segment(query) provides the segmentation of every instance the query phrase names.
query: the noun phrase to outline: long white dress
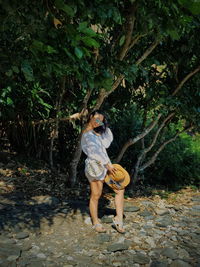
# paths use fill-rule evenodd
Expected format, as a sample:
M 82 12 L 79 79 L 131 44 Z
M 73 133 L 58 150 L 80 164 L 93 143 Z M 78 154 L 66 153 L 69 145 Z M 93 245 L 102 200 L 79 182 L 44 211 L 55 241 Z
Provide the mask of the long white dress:
M 83 152 L 87 155 L 87 159 L 94 159 L 100 162 L 101 164 L 104 168 L 104 170 L 101 176 L 97 178 L 91 177 L 85 170 L 85 174 L 89 181 L 98 180 L 104 180 L 107 170 L 105 166 L 107 163 L 111 163 L 106 150 L 110 145 L 113 140 L 113 135 L 110 129 L 108 128 L 107 128 L 105 133 L 101 135 L 96 135 L 92 130 L 87 132 L 83 133 L 81 140 L 81 145 Z

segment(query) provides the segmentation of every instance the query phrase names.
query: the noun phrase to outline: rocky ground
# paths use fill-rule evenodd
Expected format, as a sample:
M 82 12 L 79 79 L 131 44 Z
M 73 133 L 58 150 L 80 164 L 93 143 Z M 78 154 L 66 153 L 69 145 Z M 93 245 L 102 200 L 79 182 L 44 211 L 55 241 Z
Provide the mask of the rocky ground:
M 96 233 L 92 227 L 88 209 L 89 187 L 87 183 L 81 187 L 73 189 L 66 189 L 65 174 L 59 173 L 53 173 L 42 161 L 39 165 L 30 160 L 30 165 L 27 158 L 24 163 L 18 158 L 13 160 L 4 158 L 0 165 L 0 266 L 37 266 L 63 266 L 67 267 L 80 266 L 104 266 L 108 267 L 115 266 L 149 266 L 153 267 L 164 266 L 177 267 L 200 266 L 200 192 L 196 189 L 187 188 L 171 193 L 167 191 L 158 191 L 144 187 L 126 194 L 124 218 L 126 235 L 119 234 L 112 227 L 112 218 L 115 214 L 113 193 L 105 186 L 104 194 L 100 203 L 100 217 L 108 233 L 100 234 Z
M 48 195 L 43 195 L 27 198 L 22 197 L 22 195 L 10 193 L 2 194 L 0 198 L 0 227 L 1 231 L 0 240 L 0 266 L 4 267 L 9 266 L 61 266 L 66 267 L 81 266 L 152 266 L 150 267 L 166 266 L 175 267 L 200 266 L 200 195 L 199 191 L 186 188 L 175 193 L 171 193 L 167 199 L 163 199 L 158 195 L 143 197 L 127 198 L 125 202 L 125 224 L 126 234 L 123 235 L 116 232 L 111 223 L 114 215 L 114 197 L 110 194 L 104 195 L 104 200 L 100 204 L 100 213 L 101 219 L 107 229 L 107 233 L 101 234 L 96 233 L 92 228 L 87 206 L 88 206 L 88 195 L 83 199 L 77 198 L 61 200 L 55 197 Z

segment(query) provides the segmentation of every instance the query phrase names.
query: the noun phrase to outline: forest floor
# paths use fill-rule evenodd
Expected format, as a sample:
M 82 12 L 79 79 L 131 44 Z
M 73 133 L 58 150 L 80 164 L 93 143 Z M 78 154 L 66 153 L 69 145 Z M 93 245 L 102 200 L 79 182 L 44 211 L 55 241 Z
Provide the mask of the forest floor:
M 139 188 L 130 194 L 126 194 L 124 220 L 126 233 L 122 235 L 112 228 L 112 219 L 115 213 L 113 193 L 106 186 L 99 205 L 100 217 L 107 231 L 106 233 L 98 234 L 92 228 L 88 207 L 89 195 L 89 187 L 87 183 L 81 187 L 67 189 L 65 183 L 65 175 L 60 173 L 53 173 L 41 162 L 40 166 L 34 167 L 34 163 L 31 167 L 26 164 L 15 160 L 10 160 L 6 162 L 0 162 L 0 266 L 63 266 L 67 267 L 78 266 L 136 266 L 149 266 L 153 267 L 164 266 L 178 267 L 191 266 L 200 266 L 200 193 L 198 189 L 187 187 L 173 192 L 147 187 Z

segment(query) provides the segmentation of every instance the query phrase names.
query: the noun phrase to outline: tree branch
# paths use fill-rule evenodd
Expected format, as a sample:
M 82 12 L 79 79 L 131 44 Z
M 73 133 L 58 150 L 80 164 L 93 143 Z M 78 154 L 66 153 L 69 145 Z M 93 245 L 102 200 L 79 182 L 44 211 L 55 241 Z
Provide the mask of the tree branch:
M 160 132 L 166 124 L 166 122 L 172 119 L 172 118 L 175 114 L 176 113 L 172 113 L 168 115 L 161 124 L 157 131 L 156 132 L 153 139 L 152 144 L 151 142 L 150 146 L 145 149 L 144 149 L 142 154 L 145 154 L 149 152 L 155 144 L 157 140 L 158 136 Z
M 82 117 L 87 115 L 87 110 L 85 109 L 84 108 L 81 112 L 75 113 L 74 114 L 67 117 L 61 118 L 54 118 L 43 120 L 36 121 L 32 121 L 32 125 L 37 125 L 42 124 L 53 123 L 57 121 L 55 120 L 61 121 L 65 121 L 80 120 Z
M 106 92 L 105 89 L 102 88 L 100 91 L 97 101 L 96 106 L 95 104 L 94 110 L 97 109 L 99 109 L 106 97 L 107 98 L 113 91 L 117 90 L 116 89 L 124 78 L 126 76 L 122 74 L 121 73 L 115 81 L 110 91 Z M 144 53 L 136 62 L 136 65 L 138 65 L 147 58 L 150 53 L 154 50 L 159 43 L 159 41 L 155 41 Z
M 145 163 L 145 164 L 140 167 L 139 171 L 142 171 L 151 165 L 155 162 L 159 154 L 164 148 L 166 145 L 172 142 L 182 133 L 186 131 L 190 130 L 194 128 L 195 127 L 192 126 L 185 128 L 181 131 L 177 132 L 172 138 L 162 143 L 162 144 L 159 148 L 154 154 L 150 160 Z
M 123 60 L 127 53 L 129 49 L 132 37 L 133 30 L 135 21 L 135 16 L 136 6 L 135 4 L 131 6 L 130 11 L 126 18 L 126 22 L 125 26 L 126 28 L 125 41 L 123 46 L 121 50 L 119 55 L 119 59 L 120 61 Z
M 153 43 L 152 44 L 149 48 L 146 49 L 146 50 L 140 58 L 136 61 L 136 65 L 142 64 L 140 63 L 143 62 L 156 47 L 159 43 L 159 41 L 157 40 Z
M 145 136 L 154 128 L 161 116 L 161 114 L 159 114 L 155 120 L 140 134 L 135 137 L 136 138 L 130 139 L 125 143 L 120 152 L 115 160 L 116 163 L 120 162 L 120 161 L 122 158 L 125 152 L 128 148 L 130 146 L 134 144 Z
M 139 35 L 135 37 L 131 40 L 130 47 L 129 45 L 128 51 L 138 42 L 140 38 L 145 36 L 146 35 L 148 34 L 142 34 L 140 35 Z
M 198 72 L 200 71 L 200 66 L 197 67 L 197 68 L 185 76 L 182 80 L 178 85 L 175 90 L 172 94 L 172 96 L 176 95 L 187 81 Z
M 59 118 L 58 116 L 61 109 L 61 105 L 63 97 L 63 96 L 65 92 L 66 77 L 65 75 L 62 79 L 61 84 L 61 90 L 59 95 L 58 96 L 56 103 L 56 118 L 55 125 L 52 125 L 52 130 L 50 134 L 51 140 L 50 144 L 49 157 L 50 165 L 52 169 L 53 167 L 53 149 L 55 137 L 56 139 L 58 135 L 59 125 Z
M 135 180 L 136 181 L 139 170 L 139 166 L 140 166 L 142 160 L 145 156 L 152 148 L 155 144 L 157 140 L 158 136 L 160 132 L 166 124 L 166 122 L 168 122 L 175 114 L 176 113 L 172 113 L 168 115 L 161 124 L 159 128 L 158 129 L 155 134 L 152 142 L 149 146 L 150 147 L 148 147 L 141 151 L 140 155 L 139 156 L 135 165 L 134 171 L 134 175 L 132 183 L 134 184 Z

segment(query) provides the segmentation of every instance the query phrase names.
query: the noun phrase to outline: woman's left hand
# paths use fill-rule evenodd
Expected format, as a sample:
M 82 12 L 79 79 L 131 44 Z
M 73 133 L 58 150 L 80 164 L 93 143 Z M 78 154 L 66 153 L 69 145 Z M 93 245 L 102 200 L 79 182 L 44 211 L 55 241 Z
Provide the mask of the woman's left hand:
M 107 163 L 109 164 L 105 164 L 107 165 L 105 166 L 110 173 L 114 175 L 116 170 L 116 169 L 111 163 Z

